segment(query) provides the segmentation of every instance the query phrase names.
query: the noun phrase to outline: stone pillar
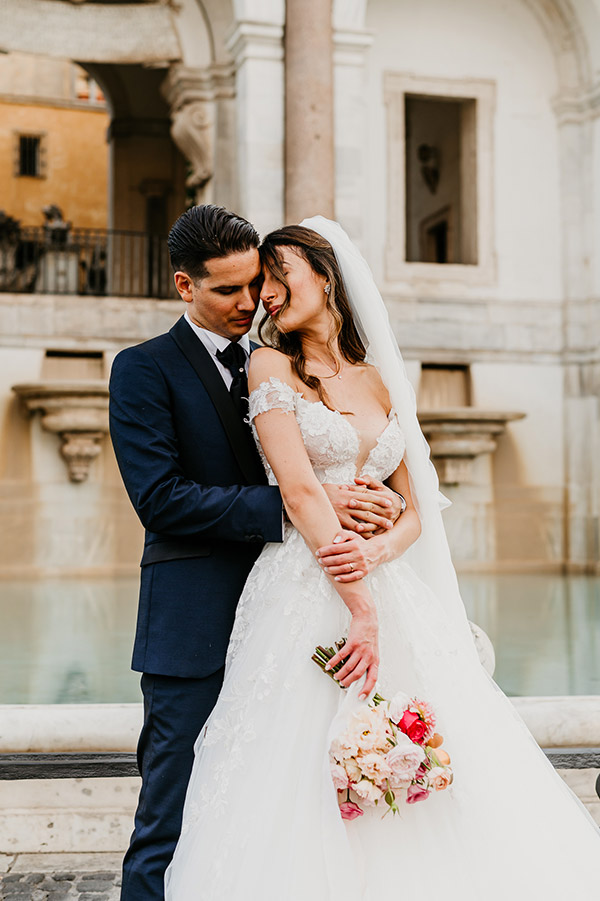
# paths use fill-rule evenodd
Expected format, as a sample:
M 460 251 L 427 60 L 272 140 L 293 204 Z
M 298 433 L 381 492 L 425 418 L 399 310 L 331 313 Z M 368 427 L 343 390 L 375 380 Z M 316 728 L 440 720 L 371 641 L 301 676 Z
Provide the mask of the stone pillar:
M 558 99 L 555 103 L 560 139 L 560 169 L 564 299 L 563 329 L 565 502 L 564 555 L 568 571 L 576 572 L 598 572 L 600 568 L 599 510 L 600 506 L 600 470 L 598 449 L 600 445 L 600 365 L 598 320 L 600 273 L 595 235 L 598 213 L 594 182 L 594 151 L 600 137 L 596 103 L 579 86 L 574 98 Z
M 334 11 L 334 101 L 335 145 L 335 214 L 352 239 L 360 246 L 364 254 L 368 250 L 367 245 L 369 200 L 367 171 L 368 163 L 365 136 L 368 132 L 368 108 L 366 58 L 374 37 L 364 29 L 364 9 L 357 9 L 358 4 L 350 3 L 346 0 L 336 0 Z
M 284 108 L 283 73 L 283 5 L 280 10 L 277 3 L 262 11 L 270 16 L 269 21 L 256 19 L 260 11 L 246 9 L 245 14 L 254 16 L 253 20 L 239 20 L 228 41 L 227 48 L 234 61 L 236 86 L 236 109 L 235 136 L 237 171 L 237 198 L 234 204 L 234 210 L 249 219 L 262 235 L 283 224 L 283 130 Z
M 334 131 L 333 98 L 332 19 L 332 0 L 286 0 L 285 52 L 285 223 L 297 223 L 305 217 L 319 214 L 334 218 Z

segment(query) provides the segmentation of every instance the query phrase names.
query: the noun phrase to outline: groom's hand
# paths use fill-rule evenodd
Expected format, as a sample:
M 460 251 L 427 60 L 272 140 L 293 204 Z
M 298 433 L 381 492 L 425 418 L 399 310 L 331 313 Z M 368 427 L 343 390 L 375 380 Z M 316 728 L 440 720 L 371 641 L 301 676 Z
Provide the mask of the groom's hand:
M 399 496 L 377 479 L 368 476 L 364 478 L 356 478 L 353 486 L 346 485 L 324 484 L 323 486 L 340 522 L 341 528 L 362 534 L 365 538 L 377 533 L 385 532 L 393 526 L 401 511 L 401 501 Z

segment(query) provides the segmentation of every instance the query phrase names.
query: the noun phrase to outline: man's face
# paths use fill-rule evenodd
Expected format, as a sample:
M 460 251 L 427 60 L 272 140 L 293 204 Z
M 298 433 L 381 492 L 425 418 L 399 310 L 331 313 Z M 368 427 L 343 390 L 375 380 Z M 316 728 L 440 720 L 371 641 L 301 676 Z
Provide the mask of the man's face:
M 201 279 L 194 281 L 183 272 L 175 272 L 175 281 L 178 292 L 184 301 L 188 303 L 188 315 L 195 324 L 231 340 L 236 340 L 249 331 L 257 307 L 262 279 L 261 268 L 258 251 L 253 248 L 246 251 L 208 260 L 206 264 L 207 274 Z

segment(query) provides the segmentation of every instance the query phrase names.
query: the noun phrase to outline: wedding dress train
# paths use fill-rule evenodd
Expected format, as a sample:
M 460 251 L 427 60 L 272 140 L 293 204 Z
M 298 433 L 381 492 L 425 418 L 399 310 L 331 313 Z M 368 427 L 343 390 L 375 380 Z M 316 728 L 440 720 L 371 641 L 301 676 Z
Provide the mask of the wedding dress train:
M 405 900 L 424 896 L 452 901 L 563 901 L 567 897 L 600 898 L 600 835 L 591 818 L 553 769 L 500 690 L 482 669 L 471 641 L 467 643 L 433 592 L 420 580 L 405 558 L 381 565 L 367 579 L 379 616 L 381 661 L 378 691 L 389 698 L 398 689 L 432 703 L 454 770 L 454 786 L 382 819 L 386 804 L 366 809 L 364 817 L 343 822 L 328 767 L 329 728 L 339 710 L 357 703 L 357 688 L 344 692 L 310 660 L 316 644 L 331 644 L 348 631 L 349 613 L 296 528 L 286 524 L 283 544 L 267 544 L 252 571 L 241 598 L 228 652 L 225 682 L 217 704 L 196 745 L 196 757 L 187 795 L 181 836 L 166 878 L 166 901 L 374 901 L 384 895 Z M 361 437 L 347 418 L 305 398 L 277 379 L 270 379 L 250 395 L 250 418 L 276 407 L 296 417 L 315 473 L 322 483 L 348 483 L 355 477 Z M 404 438 L 393 414 L 360 471 L 385 480 L 403 458 Z

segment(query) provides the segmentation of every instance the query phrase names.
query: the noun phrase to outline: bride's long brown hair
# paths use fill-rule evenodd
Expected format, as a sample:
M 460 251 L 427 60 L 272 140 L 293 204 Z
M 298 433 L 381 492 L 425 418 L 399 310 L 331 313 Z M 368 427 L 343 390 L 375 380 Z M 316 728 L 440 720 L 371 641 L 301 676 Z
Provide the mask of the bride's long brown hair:
M 316 232 L 303 226 L 291 225 L 271 232 L 264 239 L 259 249 L 262 265 L 286 289 L 286 298 L 276 317 L 264 316 L 260 323 L 258 331 L 261 340 L 288 356 L 294 371 L 302 382 L 317 393 L 320 400 L 330 409 L 334 409 L 329 402 L 326 391 L 318 377 L 307 373 L 300 335 L 296 332 L 283 332 L 278 330 L 274 320 L 288 307 L 290 295 L 290 289 L 283 271 L 279 248 L 286 246 L 290 247 L 309 263 L 314 272 L 325 277 L 331 288 L 326 297 L 326 306 L 332 316 L 332 327 L 327 344 L 328 350 L 333 354 L 333 347 L 337 337 L 339 350 L 344 360 L 352 364 L 365 363 L 366 351 L 355 326 L 343 281 L 334 252 L 329 242 Z

